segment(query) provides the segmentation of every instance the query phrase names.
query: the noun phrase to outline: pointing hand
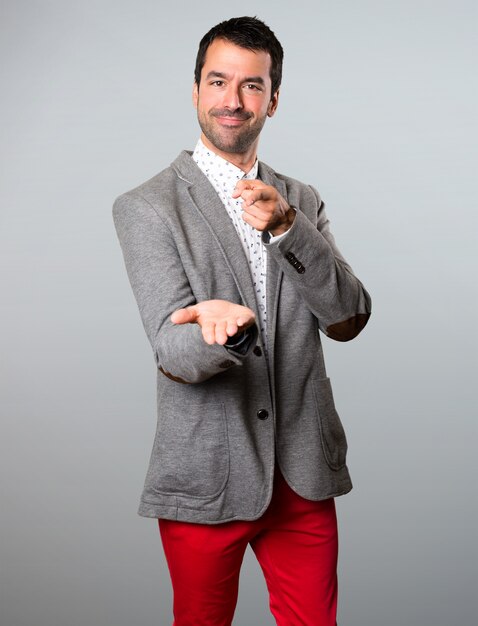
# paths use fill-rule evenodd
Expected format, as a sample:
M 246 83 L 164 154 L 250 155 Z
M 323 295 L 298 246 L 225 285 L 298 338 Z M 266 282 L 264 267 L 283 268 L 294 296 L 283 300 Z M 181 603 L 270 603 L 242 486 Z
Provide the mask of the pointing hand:
M 295 217 L 295 211 L 285 200 L 274 187 L 266 185 L 261 180 L 251 180 L 243 179 L 237 182 L 232 198 L 240 198 L 243 200 L 242 207 L 244 212 L 242 216 L 245 222 L 249 224 L 258 231 L 268 231 L 274 236 L 284 233 L 291 227 Z

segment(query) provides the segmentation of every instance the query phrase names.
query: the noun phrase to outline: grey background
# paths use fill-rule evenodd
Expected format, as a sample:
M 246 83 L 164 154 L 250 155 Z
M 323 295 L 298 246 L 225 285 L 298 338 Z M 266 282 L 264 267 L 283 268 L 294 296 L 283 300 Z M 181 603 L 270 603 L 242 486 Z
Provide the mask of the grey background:
M 1 279 L 0 622 L 2 626 L 145 626 L 170 624 L 170 585 L 155 522 L 137 517 L 136 510 L 155 429 L 154 364 L 127 281 L 111 218 L 112 199 L 166 167 L 181 149 L 193 147 L 199 132 L 190 99 L 195 52 L 200 38 L 212 24 L 234 15 L 257 14 L 275 30 L 286 51 L 283 88 L 277 116 L 266 125 L 260 147 L 261 158 L 283 172 L 317 186 L 326 201 L 338 244 L 374 297 L 374 313 L 368 329 L 351 344 L 324 341 L 328 367 L 349 440 L 349 464 L 356 489 L 338 502 L 341 537 L 340 572 L 340 626 L 472 626 L 477 616 L 475 417 L 476 360 L 475 186 L 472 174 L 476 164 L 476 3 L 471 1 L 249 2 L 230 8 L 221 2 L 168 4 L 143 0 L 49 1 L 1 0 Z M 262 576 L 251 554 L 246 554 L 235 626 L 272 625 Z

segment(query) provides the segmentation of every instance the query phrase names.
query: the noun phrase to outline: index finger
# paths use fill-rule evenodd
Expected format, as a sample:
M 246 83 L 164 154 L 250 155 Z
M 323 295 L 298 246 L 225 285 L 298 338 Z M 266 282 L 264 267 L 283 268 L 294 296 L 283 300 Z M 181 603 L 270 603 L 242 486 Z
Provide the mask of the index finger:
M 262 189 L 255 189 L 250 191 L 246 194 L 241 194 L 244 201 L 244 206 L 249 206 L 256 203 L 257 201 L 264 200 L 269 200 L 269 195 Z

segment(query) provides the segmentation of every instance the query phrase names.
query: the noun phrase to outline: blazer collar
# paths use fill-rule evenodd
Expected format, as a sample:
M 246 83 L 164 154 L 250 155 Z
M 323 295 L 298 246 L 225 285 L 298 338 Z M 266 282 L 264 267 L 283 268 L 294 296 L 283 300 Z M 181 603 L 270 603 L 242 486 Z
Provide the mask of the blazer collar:
M 179 155 L 172 164 L 172 166 L 180 178 L 191 185 L 198 184 L 204 184 L 204 181 L 209 182 L 207 178 L 196 164 L 192 158 L 192 152 L 184 150 Z M 264 162 L 259 161 L 258 166 L 258 175 L 261 180 L 268 185 L 272 185 L 286 198 L 286 187 L 283 181 L 277 177 L 274 170 Z M 213 187 L 209 184 L 212 192 L 217 195 Z

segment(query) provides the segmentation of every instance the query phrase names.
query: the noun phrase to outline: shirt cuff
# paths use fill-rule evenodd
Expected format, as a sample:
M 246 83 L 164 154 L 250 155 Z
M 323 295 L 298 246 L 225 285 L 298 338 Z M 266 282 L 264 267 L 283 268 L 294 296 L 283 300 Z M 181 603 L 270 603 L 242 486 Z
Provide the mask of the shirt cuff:
M 270 237 L 269 239 L 269 243 L 273 243 L 285 237 L 288 233 L 290 229 L 276 236 L 273 236 L 273 235 L 269 233 Z
M 224 346 L 227 350 L 237 353 L 241 356 L 245 356 L 256 341 L 258 336 L 258 330 L 256 324 L 255 324 L 244 331 L 240 331 L 231 337 L 229 337 Z

